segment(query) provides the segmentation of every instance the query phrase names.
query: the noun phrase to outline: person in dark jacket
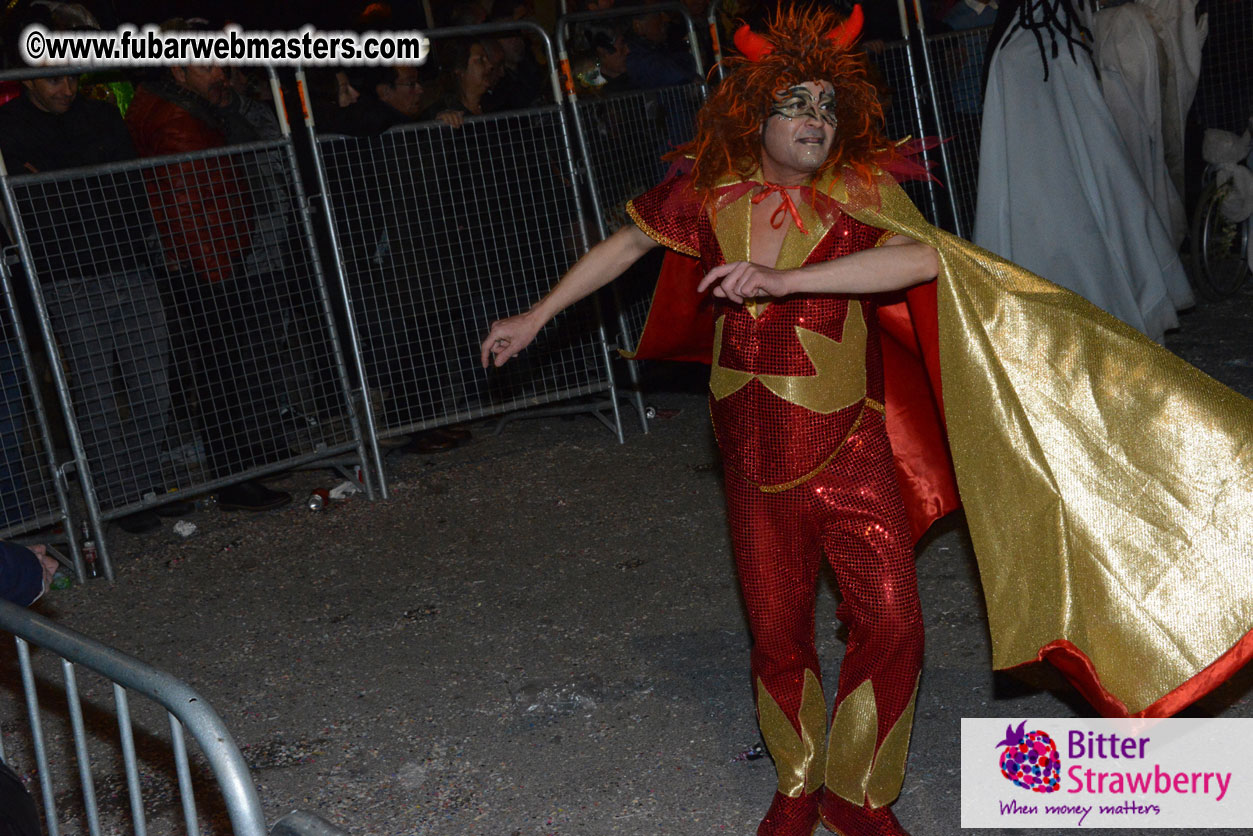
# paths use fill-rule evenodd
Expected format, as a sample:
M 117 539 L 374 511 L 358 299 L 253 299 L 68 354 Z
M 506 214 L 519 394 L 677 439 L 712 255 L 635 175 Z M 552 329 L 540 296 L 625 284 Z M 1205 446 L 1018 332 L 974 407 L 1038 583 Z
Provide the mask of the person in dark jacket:
M 334 67 L 313 67 L 306 70 L 308 96 L 317 132 L 321 134 L 347 134 L 347 118 L 354 110 L 353 106 L 359 101 L 360 94 L 346 70 Z
M 144 495 L 165 493 L 161 459 L 170 400 L 168 380 L 168 330 L 149 250 L 155 227 L 139 172 L 84 175 L 17 189 L 18 208 L 33 258 L 29 267 L 39 282 L 68 372 L 86 459 L 100 505 L 110 509 L 141 500 Z M 135 151 L 116 106 L 79 96 L 76 76 L 23 80 L 23 95 L 0 108 L 0 151 L 11 174 L 28 174 L 82 166 L 97 166 L 134 159 Z M 156 529 L 161 523 L 153 511 L 139 511 L 118 520 L 130 532 Z M 176 505 L 159 513 L 181 513 L 187 510 Z M 115 366 L 122 371 L 115 386 Z
M 595 51 L 600 74 L 606 80 L 600 92 L 607 93 L 628 92 L 637 88 L 627 69 L 630 49 L 623 34 L 615 28 L 603 26 L 589 28 L 589 43 Z
M 545 104 L 552 99 L 547 68 L 539 62 L 525 33 L 519 31 L 502 33 L 497 39 L 501 50 L 500 78 L 494 83 L 488 95 L 490 112 L 526 108 Z M 509 4 L 497 4 L 499 8 L 495 10 L 491 20 L 495 22 L 509 22 L 517 19 L 514 12 L 507 11 Z
M 0 760 L 0 836 L 41 836 L 38 812 L 34 800 L 25 788 L 19 776 L 8 766 Z
M 28 548 L 14 543 L 0 541 L 0 598 L 22 606 L 28 606 L 38 600 L 48 589 L 59 565 L 55 558 L 47 554 L 46 547 L 42 545 L 35 545 Z
M 0 311 L 0 531 L 32 518 L 36 512 L 23 458 L 27 418 L 26 378 L 21 342 L 17 339 L 10 311 Z M 7 243 L 7 236 L 0 236 L 0 243 Z
M 325 142 L 322 147 L 332 185 L 330 191 L 340 199 L 339 234 L 354 307 L 361 328 L 363 357 L 371 386 L 379 390 L 386 402 L 383 420 L 392 427 L 428 418 L 417 411 L 417 404 L 431 401 L 422 365 L 412 363 L 421 343 L 421 334 L 432 334 L 432 319 L 425 314 L 425 296 L 416 293 L 418 277 L 441 272 L 442 255 L 416 244 L 419 231 L 424 242 L 441 238 L 432 228 L 444 223 L 444 209 L 431 204 L 429 190 L 413 188 L 428 163 L 419 149 L 429 137 L 426 128 L 379 137 L 389 129 L 418 122 L 425 92 L 416 68 L 404 66 L 381 66 L 358 69 L 352 79 L 360 85 L 360 100 L 341 110 L 340 131 L 361 140 Z M 405 452 L 427 454 L 448 450 L 470 438 L 468 429 L 440 428 L 416 433 L 403 448 Z M 440 107 L 430 113 L 430 118 L 452 129 L 463 126 L 462 113 Z
M 427 118 L 438 118 L 445 113 L 457 113 L 463 116 L 481 115 L 492 111 L 494 104 L 488 94 L 499 77 L 499 66 L 494 59 L 503 55 L 493 39 L 454 41 L 448 51 L 448 78 L 442 95 L 426 112 Z
M 168 265 L 174 269 L 179 321 L 187 336 L 196 379 L 209 477 L 223 480 L 290 456 L 276 395 L 279 386 L 266 338 L 279 329 L 272 303 L 273 268 L 283 260 L 270 239 L 284 235 L 272 222 L 273 190 L 252 186 L 264 173 L 261 160 L 249 167 L 235 156 L 217 156 L 158 166 L 147 184 Z M 125 120 L 140 156 L 151 156 L 202 151 L 264 138 L 237 100 L 221 65 L 172 66 L 167 77 L 139 87 Z M 225 510 L 269 511 L 292 501 L 289 493 L 270 489 L 255 479 L 242 479 L 218 491 L 218 505 Z
M 666 19 L 664 13 L 652 13 L 631 19 L 632 32 L 626 41 L 629 53 L 626 57 L 627 70 L 633 83 L 640 89 L 649 89 L 687 84 L 700 80 L 690 53 L 674 50 L 667 41 Z
M 385 65 L 361 68 L 355 72 L 359 99 L 343 109 L 338 124 L 333 132 L 360 137 L 377 136 L 392 127 L 422 120 L 424 116 L 423 102 L 425 90 L 416 67 Z M 430 112 L 429 117 L 451 127 L 461 127 L 462 116 L 456 111 L 441 110 Z

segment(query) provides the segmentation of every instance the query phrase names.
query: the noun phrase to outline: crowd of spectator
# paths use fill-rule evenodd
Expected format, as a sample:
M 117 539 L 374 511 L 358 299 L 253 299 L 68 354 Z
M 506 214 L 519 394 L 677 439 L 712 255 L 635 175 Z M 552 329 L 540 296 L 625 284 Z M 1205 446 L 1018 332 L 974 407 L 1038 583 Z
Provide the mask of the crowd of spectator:
M 211 157 L 99 177 L 49 184 L 23 215 L 23 224 L 66 377 L 94 489 L 103 508 L 142 503 L 145 507 L 116 521 L 136 534 L 160 527 L 160 517 L 186 514 L 189 502 L 154 503 L 170 488 L 170 428 L 179 417 L 191 420 L 200 438 L 205 479 L 229 482 L 217 494 L 222 509 L 266 511 L 291 502 L 291 495 L 239 475 L 291 457 L 280 397 L 284 385 L 273 345 L 290 305 L 292 214 L 279 160 L 262 154 L 243 159 Z M 46 172 L 172 154 L 189 155 L 280 136 L 267 80 L 255 70 L 214 64 L 0 82 L 0 150 L 10 173 Z M 523 26 L 471 38 L 437 39 L 431 58 L 423 66 L 310 67 L 307 90 L 319 135 L 371 137 L 408 122 L 438 122 L 443 130 L 460 130 L 469 118 L 551 104 L 554 92 L 548 57 L 531 30 Z M 576 65 L 592 67 L 577 80 L 583 94 L 608 94 L 698 80 L 684 27 L 679 16 L 659 12 L 587 22 L 568 34 Z M 110 2 L 63 3 L 49 0 L 9 3 L 3 17 L 7 67 L 20 66 L 15 37 L 31 21 L 53 30 L 86 30 L 157 21 L 165 30 L 217 30 L 231 18 L 186 17 L 154 21 Z M 19 523 L 30 510 L 20 501 L 22 427 L 16 344 L 5 327 L 4 413 L 0 415 L 0 480 L 8 486 L 0 526 Z M 433 5 L 439 26 L 533 21 L 531 2 L 464 0 Z M 372 2 L 356 11 L 352 20 L 316 21 L 293 10 L 290 21 L 266 20 L 293 29 L 309 21 L 328 29 L 374 30 L 427 28 L 407 10 Z M 469 438 L 462 427 L 421 432 L 403 449 L 424 454 L 449 449 Z M 704 15 L 704 2 L 687 3 L 692 13 Z M 588 8 L 609 8 L 612 0 L 595 0 Z

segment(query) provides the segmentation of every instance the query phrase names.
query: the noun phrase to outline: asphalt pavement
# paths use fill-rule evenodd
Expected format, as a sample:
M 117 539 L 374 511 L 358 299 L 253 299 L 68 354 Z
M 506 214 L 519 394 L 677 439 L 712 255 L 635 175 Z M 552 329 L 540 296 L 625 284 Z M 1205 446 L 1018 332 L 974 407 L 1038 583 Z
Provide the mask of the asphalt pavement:
M 258 516 L 201 509 L 191 516 L 197 534 L 116 535 L 117 580 L 53 593 L 41 606 L 46 614 L 184 678 L 216 707 L 244 751 L 271 821 L 296 806 L 314 810 L 355 834 L 410 836 L 685 836 L 753 833 L 776 784 L 769 758 L 760 757 L 748 670 L 748 640 L 723 517 L 720 476 L 699 370 L 654 368 L 648 398 L 659 411 L 647 435 L 631 426 L 623 446 L 590 417 L 520 419 L 495 436 L 490 422 L 476 423 L 474 441 L 447 454 L 389 457 L 392 497 L 386 501 L 348 500 L 314 513 L 302 504 Z M 987 623 L 970 542 L 959 514 L 926 536 L 917 561 L 927 634 L 926 655 L 906 782 L 895 811 L 914 835 L 959 834 L 959 726 L 962 717 L 1049 718 L 1091 713 L 1057 674 L 1041 666 L 1010 674 L 991 671 Z M 1245 395 L 1253 395 L 1253 287 L 1236 298 L 1189 312 L 1167 346 Z M 142 767 L 157 833 L 179 818 L 169 795 L 168 764 L 159 754 L 164 718 L 140 716 Z M 819 650 L 832 683 L 843 651 L 833 580 L 824 574 L 818 608 Z M 1191 711 L 1198 716 L 1253 717 L 1253 672 L 1246 670 Z M 10 753 L 30 775 L 15 684 L 0 678 L 7 693 L 0 715 Z M 300 497 L 337 481 L 323 470 L 272 479 Z M 108 690 L 88 681 L 89 720 L 102 735 L 110 733 Z M 106 832 L 122 832 L 128 809 L 116 786 L 106 797 Z M 201 775 L 205 830 L 221 833 L 221 804 Z M 71 817 L 60 832 L 85 832 Z

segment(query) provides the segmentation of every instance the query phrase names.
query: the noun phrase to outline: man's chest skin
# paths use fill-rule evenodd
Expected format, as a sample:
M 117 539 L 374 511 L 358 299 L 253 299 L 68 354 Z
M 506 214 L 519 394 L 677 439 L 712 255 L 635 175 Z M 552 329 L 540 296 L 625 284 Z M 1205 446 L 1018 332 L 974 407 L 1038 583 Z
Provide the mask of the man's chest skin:
M 750 218 L 750 259 L 753 263 L 770 268 L 775 268 L 788 227 L 782 224 L 777 228 L 772 225 L 771 219 L 783 199 L 775 192 L 758 204 L 752 206 Z M 792 223 L 790 216 L 785 218 L 785 223 Z

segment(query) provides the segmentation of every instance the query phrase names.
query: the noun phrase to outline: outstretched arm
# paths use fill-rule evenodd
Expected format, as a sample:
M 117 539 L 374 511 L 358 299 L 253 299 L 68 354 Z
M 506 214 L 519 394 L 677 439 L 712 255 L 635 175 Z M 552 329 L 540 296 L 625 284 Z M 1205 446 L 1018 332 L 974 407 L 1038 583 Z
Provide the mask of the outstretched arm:
M 708 272 L 697 288 L 700 293 L 712 287 L 712 294 L 739 303 L 748 298 L 763 296 L 778 297 L 799 293 L 826 293 L 865 294 L 897 290 L 927 281 L 937 275 L 939 264 L 936 249 L 902 235 L 896 235 L 882 246 L 857 252 L 829 261 L 791 270 L 776 270 L 748 262 L 736 262 L 719 266 Z
M 628 224 L 589 250 L 561 279 L 545 297 L 528 311 L 493 323 L 481 347 L 481 363 L 486 369 L 491 361 L 497 368 L 517 354 L 531 342 L 542 327 L 560 311 L 591 294 L 616 278 L 657 243 L 633 224 Z

